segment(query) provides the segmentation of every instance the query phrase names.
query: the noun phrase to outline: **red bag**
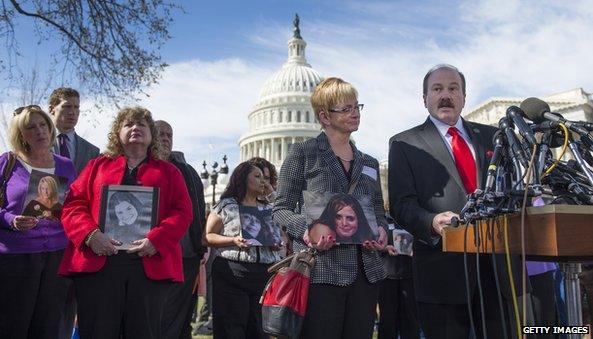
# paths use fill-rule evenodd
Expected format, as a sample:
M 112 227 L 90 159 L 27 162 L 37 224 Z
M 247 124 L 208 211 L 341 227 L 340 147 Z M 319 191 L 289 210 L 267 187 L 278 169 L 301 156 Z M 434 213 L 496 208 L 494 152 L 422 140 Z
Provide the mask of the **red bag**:
M 264 289 L 260 302 L 262 305 L 262 324 L 264 332 L 277 337 L 298 338 L 303 324 L 307 306 L 309 286 L 310 284 L 310 272 L 315 262 L 314 253 L 310 250 L 294 254 L 271 266 L 267 271 L 276 273 L 269 280 Z

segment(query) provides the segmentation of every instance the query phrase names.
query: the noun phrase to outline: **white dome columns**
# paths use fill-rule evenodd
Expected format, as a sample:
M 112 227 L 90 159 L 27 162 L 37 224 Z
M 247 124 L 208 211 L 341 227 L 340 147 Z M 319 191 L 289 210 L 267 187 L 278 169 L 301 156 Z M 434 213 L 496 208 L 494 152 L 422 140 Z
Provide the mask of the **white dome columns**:
M 279 166 L 285 158 L 291 145 L 298 142 L 301 142 L 308 138 L 297 136 L 285 136 L 279 135 L 272 137 L 250 141 L 243 141 L 241 148 L 241 159 L 247 160 L 254 157 L 262 157 Z

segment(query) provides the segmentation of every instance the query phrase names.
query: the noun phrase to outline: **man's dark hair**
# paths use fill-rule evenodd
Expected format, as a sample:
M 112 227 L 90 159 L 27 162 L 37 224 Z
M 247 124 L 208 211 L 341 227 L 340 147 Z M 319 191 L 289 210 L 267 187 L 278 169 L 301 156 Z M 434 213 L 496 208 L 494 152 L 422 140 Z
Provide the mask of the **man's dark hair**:
M 450 69 L 456 71 L 459 75 L 461 79 L 461 84 L 462 92 L 465 96 L 466 90 L 466 83 L 464 74 L 457 69 L 456 67 L 449 64 L 438 64 L 430 69 L 426 74 L 424 77 L 423 82 L 423 95 L 426 95 L 428 91 L 428 80 L 431 74 L 438 70 L 445 68 Z
M 55 106 L 59 105 L 62 99 L 66 99 L 70 97 L 75 97 L 80 99 L 80 97 L 79 92 L 74 89 L 66 87 L 61 87 L 56 89 L 51 93 L 51 94 L 49 98 L 49 105 L 51 106 Z

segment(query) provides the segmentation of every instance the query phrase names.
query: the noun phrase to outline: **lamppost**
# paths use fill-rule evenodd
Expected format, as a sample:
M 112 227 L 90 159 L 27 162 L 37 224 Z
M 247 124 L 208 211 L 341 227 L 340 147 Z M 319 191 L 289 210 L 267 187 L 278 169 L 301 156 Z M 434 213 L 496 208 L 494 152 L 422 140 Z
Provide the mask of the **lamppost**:
M 226 154 L 223 157 L 223 163 L 219 170 L 218 168 L 218 164 L 216 161 L 211 164 L 212 169 L 210 172 L 206 169 L 207 165 L 205 159 L 202 164 L 203 168 L 201 174 L 201 178 L 205 180 L 209 179 L 212 186 L 212 208 L 216 202 L 216 196 L 215 198 L 216 191 L 216 187 L 219 174 L 228 174 L 229 171 L 227 163 L 226 165 L 227 158 Z

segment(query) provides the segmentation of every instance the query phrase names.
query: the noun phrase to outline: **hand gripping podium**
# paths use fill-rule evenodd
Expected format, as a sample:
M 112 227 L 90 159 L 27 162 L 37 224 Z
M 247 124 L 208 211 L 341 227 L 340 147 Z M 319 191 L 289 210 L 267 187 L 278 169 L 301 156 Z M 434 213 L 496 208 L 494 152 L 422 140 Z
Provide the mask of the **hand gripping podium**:
M 582 325 L 580 298 L 580 288 L 577 274 L 581 272 L 581 266 L 580 262 L 593 260 L 593 206 L 571 205 L 546 205 L 538 207 L 528 207 L 526 211 L 524 232 L 525 250 L 526 257 L 530 260 L 560 262 L 566 278 L 566 291 L 568 310 L 569 325 Z M 515 255 L 521 255 L 521 214 L 510 214 L 487 220 L 478 221 L 475 225 L 454 227 L 448 227 L 444 229 L 442 242 L 444 252 L 464 252 L 464 248 L 470 253 L 491 254 L 494 246 L 494 253 L 505 254 L 505 227 L 507 232 L 509 252 Z

